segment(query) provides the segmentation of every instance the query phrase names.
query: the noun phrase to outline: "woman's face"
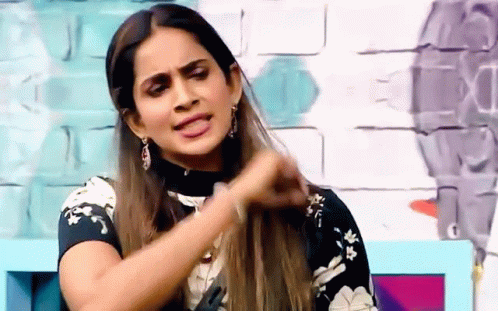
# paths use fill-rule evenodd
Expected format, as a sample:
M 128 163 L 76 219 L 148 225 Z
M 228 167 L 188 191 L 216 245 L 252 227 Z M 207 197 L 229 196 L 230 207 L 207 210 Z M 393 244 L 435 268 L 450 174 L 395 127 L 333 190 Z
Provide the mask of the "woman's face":
M 135 57 L 133 96 L 137 111 L 125 116 L 126 121 L 135 134 L 140 138 L 147 137 L 156 143 L 160 148 L 162 157 L 174 163 L 193 169 L 218 170 L 222 169 L 221 144 L 231 127 L 231 109 L 241 98 L 241 78 L 239 68 L 234 65 L 230 73 L 231 78 L 229 83 L 223 72 L 209 52 L 195 40 L 191 34 L 183 30 L 165 27 L 158 27 L 153 30 L 153 34 L 138 47 Z

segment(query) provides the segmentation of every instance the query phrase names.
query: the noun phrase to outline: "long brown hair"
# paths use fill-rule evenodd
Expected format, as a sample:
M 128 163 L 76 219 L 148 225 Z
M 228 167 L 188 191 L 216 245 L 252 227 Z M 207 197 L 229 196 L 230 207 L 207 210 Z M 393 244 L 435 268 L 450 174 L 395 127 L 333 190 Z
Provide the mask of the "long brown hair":
M 133 14 L 122 24 L 113 37 L 106 57 L 106 71 L 111 97 L 116 108 L 120 113 L 116 127 L 119 142 L 118 177 L 116 185 L 117 204 L 115 221 L 123 251 L 124 258 L 149 243 L 171 227 L 185 216 L 180 204 L 166 194 L 166 178 L 153 170 L 143 170 L 140 156 L 141 142 L 123 120 L 123 111 L 137 112 L 132 94 L 134 79 L 134 61 L 136 51 L 140 44 L 151 35 L 157 26 L 179 28 L 187 31 L 212 55 L 230 83 L 230 67 L 238 62 L 216 32 L 197 12 L 182 6 L 171 4 L 160 4 Z M 293 224 L 289 219 L 300 219 L 293 216 L 293 212 L 267 212 L 250 213 L 246 224 L 226 234 L 223 246 L 227 253 L 225 269 L 228 286 L 228 310 L 311 310 L 310 274 L 307 267 L 299 224 Z M 257 151 L 271 146 L 271 141 L 251 104 L 254 100 L 248 82 L 244 77 L 245 84 L 236 115 L 239 126 L 235 138 L 223 142 L 224 171 L 233 178 Z M 158 147 L 152 143 L 151 153 L 154 158 L 159 156 Z M 182 305 L 181 289 L 173 302 Z

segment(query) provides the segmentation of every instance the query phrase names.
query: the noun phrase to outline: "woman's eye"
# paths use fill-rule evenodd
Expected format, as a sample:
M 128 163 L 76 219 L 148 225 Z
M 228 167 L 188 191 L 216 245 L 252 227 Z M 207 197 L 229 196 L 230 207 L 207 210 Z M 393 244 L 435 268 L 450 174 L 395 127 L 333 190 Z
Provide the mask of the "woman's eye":
M 153 84 L 148 88 L 147 93 L 149 96 L 156 97 L 162 94 L 166 88 L 166 85 L 163 83 L 157 83 Z
M 208 75 L 208 70 L 200 67 L 199 67 L 195 69 L 191 72 L 191 77 L 201 80 L 205 79 Z
M 166 89 L 168 89 L 171 84 L 171 78 L 165 75 L 158 75 L 149 81 L 149 84 L 146 90 L 147 95 L 151 96 L 152 97 L 157 97 L 163 94 Z

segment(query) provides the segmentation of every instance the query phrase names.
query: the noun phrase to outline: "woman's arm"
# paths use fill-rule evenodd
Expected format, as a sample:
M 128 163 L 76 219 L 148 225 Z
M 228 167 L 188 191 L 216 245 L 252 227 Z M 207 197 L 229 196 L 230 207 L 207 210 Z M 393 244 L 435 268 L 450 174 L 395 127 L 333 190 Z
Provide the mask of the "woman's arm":
M 231 225 L 237 217 L 233 210 L 233 198 L 229 192 L 222 192 L 207 202 L 202 214 L 197 217 L 188 217 L 158 239 L 134 254 L 123 260 L 113 246 L 104 242 L 96 241 L 82 242 L 69 249 L 61 259 L 59 271 L 62 292 L 71 310 L 144 310 L 157 308 L 164 304 L 182 281 L 190 272 L 204 252 L 212 243 L 217 236 Z
M 143 310 L 156 309 L 165 304 L 177 288 L 188 275 L 206 250 L 221 233 L 237 222 L 238 216 L 235 207 L 241 203 L 275 207 L 304 204 L 307 192 L 303 186 L 303 182 L 294 163 L 272 151 L 266 151 L 258 154 L 229 186 L 227 191 L 221 191 L 205 203 L 200 216 L 190 216 L 176 225 L 172 229 L 150 244 L 123 260 L 113 246 L 104 242 L 90 241 L 80 243 L 70 248 L 61 258 L 59 272 L 62 293 L 71 310 L 99 311 L 112 310 Z

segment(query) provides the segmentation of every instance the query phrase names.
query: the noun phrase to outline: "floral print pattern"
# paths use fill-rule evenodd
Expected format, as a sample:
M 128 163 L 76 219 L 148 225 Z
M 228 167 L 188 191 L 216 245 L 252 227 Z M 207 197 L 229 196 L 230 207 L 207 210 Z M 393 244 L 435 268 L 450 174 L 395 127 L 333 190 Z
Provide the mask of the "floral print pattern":
M 167 191 L 168 195 L 173 198 L 174 198 L 184 205 L 186 206 L 193 207 L 196 215 L 200 212 L 200 208 L 205 201 L 207 197 L 205 196 L 187 196 L 180 193 L 175 192 L 171 191 Z
M 62 212 L 67 221 L 70 226 L 78 224 L 82 217 L 89 217 L 93 223 L 99 223 L 101 226 L 101 234 L 106 235 L 109 231 L 109 230 L 102 216 L 94 214 L 94 208 L 103 208 L 112 221 L 116 201 L 114 189 L 101 177 L 93 177 L 86 183 L 84 187 L 78 189 L 71 193 L 62 206 Z
M 308 205 L 306 210 L 307 224 L 310 230 L 306 232 L 306 241 L 310 246 L 306 254 L 308 262 L 313 273 L 311 283 L 315 299 L 315 310 L 320 311 L 330 310 L 344 311 L 377 310 L 374 290 L 369 271 L 364 248 L 359 231 L 348 209 L 332 191 L 320 189 L 308 197 Z M 74 191 L 63 204 L 60 223 L 73 239 L 80 241 L 86 238 L 107 241 L 119 250 L 120 246 L 112 223 L 116 199 L 114 189 L 107 179 L 95 176 L 87 182 L 85 186 Z M 222 268 L 224 260 L 221 252 L 211 260 L 198 264 L 186 280 L 186 301 L 188 309 L 194 309 L 204 293 Z M 198 213 L 202 210 L 202 204 L 206 201 L 206 196 L 188 196 L 178 192 L 168 191 L 168 195 L 176 199 L 185 207 Z M 205 258 L 211 257 L 220 245 L 221 235 L 215 241 L 212 249 L 206 253 Z M 72 244 L 71 240 L 63 240 L 59 259 Z
M 108 233 L 108 229 L 106 224 L 104 221 L 102 216 L 98 215 L 94 215 L 92 214 L 93 208 L 90 206 L 85 206 L 83 207 L 74 207 L 66 210 L 64 214 L 65 217 L 68 217 L 68 223 L 69 225 L 73 225 L 78 223 L 82 216 L 90 217 L 91 221 L 94 223 L 98 222 L 102 225 L 101 234 L 106 234 Z M 76 216 L 78 215 L 83 215 L 81 216 Z
M 344 239 L 348 241 L 351 245 L 352 244 L 359 241 L 360 240 L 356 237 L 357 235 L 356 233 L 352 233 L 352 231 L 350 228 L 349 231 L 345 234 Z
M 311 218 L 314 219 L 317 224 L 318 229 L 322 226 L 322 217 L 323 213 L 322 209 L 324 205 L 325 198 L 317 193 L 314 194 L 307 197 L 308 202 L 309 200 L 309 204 L 307 208 L 306 216 Z
M 357 253 L 354 249 L 353 245 L 351 244 L 358 243 L 359 241 L 355 232 L 354 234 L 350 228 L 347 233 L 343 235 L 342 230 L 335 226 L 334 230 L 337 234 L 338 237 L 336 241 L 335 241 L 337 246 L 338 246 L 341 251 L 341 255 L 345 253 L 347 259 L 352 261 L 356 257 Z
M 342 261 L 342 256 L 338 256 L 333 258 L 327 267 L 320 267 L 314 271 L 313 276 L 312 288 L 317 294 L 318 297 L 324 292 L 326 288 L 326 284 L 332 280 L 335 277 L 346 270 L 346 265 Z
M 347 246 L 346 249 L 347 256 L 346 254 L 347 259 L 352 261 L 357 255 L 357 252 L 355 252 L 353 246 Z
M 342 225 L 334 226 L 331 230 L 333 235 L 327 235 L 328 239 L 326 243 L 331 248 L 330 252 L 336 254 L 328 264 L 318 266 L 313 273 L 312 288 L 315 294 L 317 305 L 317 310 L 357 311 L 364 310 L 377 310 L 375 301 L 373 285 L 369 273 L 359 282 L 355 278 L 363 273 L 357 270 L 364 271 L 365 253 L 364 247 L 361 241 L 358 229 L 353 222 L 349 228 Z M 318 194 L 314 194 L 308 197 L 309 205 L 307 211 L 307 217 L 314 219 L 318 229 L 330 223 L 330 219 L 325 219 L 325 210 L 328 206 L 324 196 Z M 361 258 L 359 262 L 357 258 Z
M 329 306 L 329 311 L 377 311 L 372 297 L 363 286 L 356 287 L 354 291 L 348 286 L 343 286 L 340 290 L 335 296 L 333 300 Z
M 340 250 L 341 254 L 333 258 L 326 267 L 321 266 L 313 272 L 313 280 L 312 287 L 317 294 L 317 297 L 321 296 L 326 288 L 326 284 L 332 280 L 335 277 L 346 270 L 346 265 L 343 261 L 344 253 L 347 260 L 353 261 L 357 255 L 357 253 L 352 245 L 345 245 L 345 241 L 350 244 L 360 242 L 356 235 L 350 228 L 346 234 L 342 234 L 342 232 L 339 228 L 335 227 L 334 230 L 339 238 L 335 241 Z M 328 296 L 327 299 L 331 300 Z

